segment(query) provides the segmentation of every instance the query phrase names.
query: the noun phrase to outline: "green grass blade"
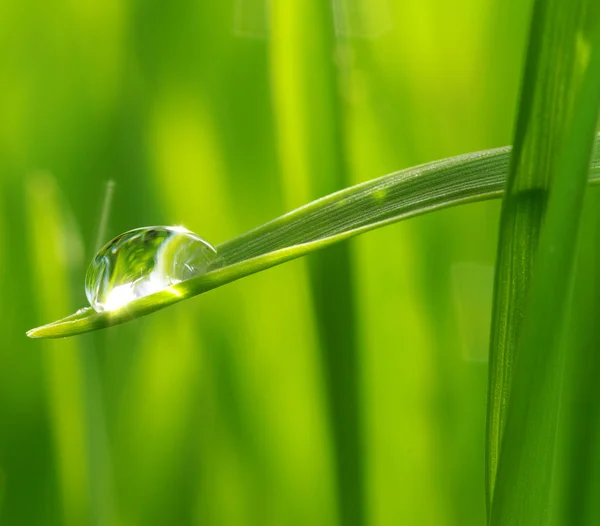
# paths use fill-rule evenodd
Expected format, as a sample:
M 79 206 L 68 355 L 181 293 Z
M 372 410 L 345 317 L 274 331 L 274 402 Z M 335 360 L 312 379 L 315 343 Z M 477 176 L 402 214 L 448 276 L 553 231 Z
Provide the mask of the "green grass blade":
M 572 526 L 583 526 L 600 523 L 600 503 L 596 497 L 600 491 L 600 391 L 597 386 L 600 372 L 600 328 L 597 317 L 600 313 L 600 209 L 600 192 L 594 187 L 587 195 L 580 237 L 573 302 L 578 307 L 571 309 L 568 332 L 562 344 L 570 347 L 565 368 L 565 386 L 562 407 L 565 422 L 561 427 L 559 434 L 563 448 L 558 467 L 563 470 L 555 476 L 560 485 L 559 490 L 565 495 L 562 512 L 563 522 Z
M 510 154 L 510 147 L 496 149 L 459 156 L 411 168 L 348 188 L 317 200 L 218 246 L 221 268 L 178 284 L 167 289 L 131 302 L 125 309 L 98 314 L 89 307 L 60 320 L 29 331 L 28 336 L 38 338 L 56 338 L 76 335 L 126 322 L 255 273 L 325 248 L 333 244 L 410 217 L 461 204 L 502 197 L 506 179 Z M 590 170 L 590 183 L 600 183 L 600 135 L 597 135 Z
M 535 5 L 522 99 L 501 224 L 491 345 L 488 417 L 488 505 L 491 499 L 491 525 L 548 524 L 550 500 L 564 356 L 560 347 L 565 310 L 568 304 L 576 242 L 600 94 L 600 42 L 599 7 L 593 0 L 539 0 Z

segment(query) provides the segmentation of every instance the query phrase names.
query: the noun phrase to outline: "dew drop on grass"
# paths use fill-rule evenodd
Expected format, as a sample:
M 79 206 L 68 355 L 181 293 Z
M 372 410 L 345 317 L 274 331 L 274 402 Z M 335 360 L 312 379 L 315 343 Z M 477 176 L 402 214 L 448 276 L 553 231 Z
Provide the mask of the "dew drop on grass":
M 195 234 L 182 227 L 155 226 L 135 229 L 124 233 L 116 237 L 100 249 L 88 268 L 85 281 L 85 288 L 88 301 L 96 312 L 117 310 L 134 300 L 155 293 L 190 278 L 206 273 L 217 260 L 217 252 L 213 246 Z

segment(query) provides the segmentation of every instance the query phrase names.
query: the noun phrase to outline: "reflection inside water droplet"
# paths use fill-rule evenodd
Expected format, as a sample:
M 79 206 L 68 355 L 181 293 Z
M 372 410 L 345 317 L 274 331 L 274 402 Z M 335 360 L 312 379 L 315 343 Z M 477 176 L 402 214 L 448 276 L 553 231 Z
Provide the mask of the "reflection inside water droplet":
M 92 307 L 98 312 L 116 310 L 134 300 L 165 289 L 180 282 L 202 274 L 208 271 L 217 259 L 216 248 L 195 234 L 182 227 L 155 226 L 135 229 L 119 235 L 103 247 L 94 258 L 87 271 L 85 283 L 86 295 Z

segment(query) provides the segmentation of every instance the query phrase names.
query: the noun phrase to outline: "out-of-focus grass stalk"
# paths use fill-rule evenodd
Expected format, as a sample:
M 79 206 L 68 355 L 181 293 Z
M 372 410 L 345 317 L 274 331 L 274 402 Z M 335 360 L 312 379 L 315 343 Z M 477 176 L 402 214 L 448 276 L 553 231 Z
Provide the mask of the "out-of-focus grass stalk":
M 115 181 L 109 180 L 106 184 L 106 188 L 97 234 L 95 246 L 96 253 L 107 242 L 106 235 L 111 208 L 115 187 Z
M 334 58 L 340 59 L 340 48 L 336 43 L 330 2 L 316 0 L 276 0 L 271 3 L 272 15 L 271 68 L 275 113 L 286 204 L 296 206 L 307 200 L 348 186 L 338 73 Z M 349 245 L 340 244 L 310 260 L 309 271 L 330 411 L 338 496 L 339 521 L 345 525 L 361 525 L 364 521 L 364 496 L 357 353 L 356 324 Z
M 593 0 L 539 0 L 535 3 L 518 121 L 501 222 L 492 331 L 488 417 L 487 491 L 491 525 L 546 525 L 551 519 L 551 496 L 565 347 L 560 345 L 570 294 L 574 256 L 600 94 L 600 6 Z
M 50 423 L 53 436 L 58 476 L 62 499 L 65 524 L 69 526 L 78 526 L 91 523 L 91 513 L 88 447 L 86 437 L 85 393 L 80 342 L 73 340 L 45 342 L 43 349 L 48 384 Z M 40 317 L 55 316 L 69 307 L 69 282 L 65 259 L 69 257 L 69 247 L 65 246 L 65 226 L 62 220 L 55 183 L 49 174 L 33 174 L 27 181 L 28 222 L 31 234 L 31 254 L 34 265 L 35 298 Z
M 82 370 L 84 386 L 83 398 L 85 407 L 85 424 L 87 435 L 88 468 L 90 484 L 92 514 L 95 519 L 95 524 L 108 526 L 114 523 L 115 511 L 114 507 L 112 481 L 112 464 L 110 456 L 102 391 L 98 359 L 95 348 L 90 345 L 89 339 L 83 349 L 82 356 Z M 113 197 L 115 189 L 115 181 L 109 180 L 106 184 L 94 251 L 96 252 L 104 245 L 110 217 Z M 105 337 L 95 339 L 101 342 L 105 341 Z
M 208 305 L 200 303 L 185 313 L 176 314 L 176 320 L 167 316 L 148 329 L 139 343 L 136 371 L 128 388 L 129 405 L 121 415 L 122 436 L 128 435 L 126 454 L 139 448 L 140 456 L 132 469 L 143 482 L 135 489 L 135 500 L 142 522 L 167 520 L 165 501 L 179 503 L 185 516 L 186 497 L 163 496 L 163 484 L 152 475 L 159 472 L 162 477 L 179 479 L 181 487 L 186 484 L 198 487 L 193 506 L 200 510 L 199 523 L 236 522 L 232 517 L 242 516 L 249 525 L 254 523 L 255 487 L 260 485 L 259 479 L 247 479 L 247 465 L 251 456 L 245 430 L 230 431 L 240 415 L 245 417 L 244 397 L 238 394 L 236 381 L 223 385 L 221 368 L 229 373 L 242 367 L 249 353 L 232 352 L 227 336 L 218 337 L 225 319 L 236 320 L 235 332 L 245 342 L 245 324 L 240 302 L 232 302 L 231 297 L 225 295 Z M 167 223 L 183 224 L 211 240 L 226 237 L 236 230 L 237 211 L 231 202 L 231 192 L 227 184 L 228 166 L 224 151 L 222 130 L 204 86 L 192 83 L 193 88 L 175 83 L 161 87 L 148 129 L 155 188 L 160 195 L 159 208 Z M 186 463 L 181 453 L 190 434 L 203 436 L 193 438 L 193 451 L 201 461 L 183 481 L 178 473 Z M 130 422 L 131 411 L 141 411 L 139 422 Z M 177 38 L 171 44 L 170 53 L 177 47 Z M 202 190 L 181 193 L 181 188 Z M 221 385 L 227 394 L 224 398 L 218 390 Z M 165 357 L 164 348 L 170 348 L 170 354 Z M 177 335 L 167 334 L 174 329 Z
M 111 484 L 111 474 L 97 358 L 88 341 L 71 345 L 58 341 L 47 347 L 46 360 L 51 391 L 51 415 L 67 524 L 115 524 Z M 78 256 L 79 248 L 66 215 L 61 209 L 60 197 L 54 179 L 48 174 L 36 174 L 29 179 L 27 189 L 31 209 L 29 215 L 32 228 L 32 253 L 36 262 L 36 288 L 40 314 L 46 316 L 68 306 L 72 283 L 69 277 L 69 265 L 74 256 Z M 107 188 L 100 226 L 99 239 L 108 220 L 113 185 L 110 181 Z

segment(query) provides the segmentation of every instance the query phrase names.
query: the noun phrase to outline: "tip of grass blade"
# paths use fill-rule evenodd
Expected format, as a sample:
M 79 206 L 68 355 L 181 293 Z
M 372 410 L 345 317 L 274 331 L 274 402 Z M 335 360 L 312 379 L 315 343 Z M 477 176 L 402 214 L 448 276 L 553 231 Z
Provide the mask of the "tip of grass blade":
M 26 332 L 26 337 L 34 339 L 39 338 L 43 338 L 44 336 L 44 329 L 48 326 L 40 326 L 42 327 L 33 328 Z
M 31 329 L 26 332 L 27 337 L 34 339 L 49 338 L 57 338 L 71 335 L 71 333 L 65 333 L 65 326 L 70 327 L 80 326 L 90 319 L 97 317 L 97 314 L 92 307 L 86 307 L 80 309 L 76 312 L 66 317 L 44 325 Z

